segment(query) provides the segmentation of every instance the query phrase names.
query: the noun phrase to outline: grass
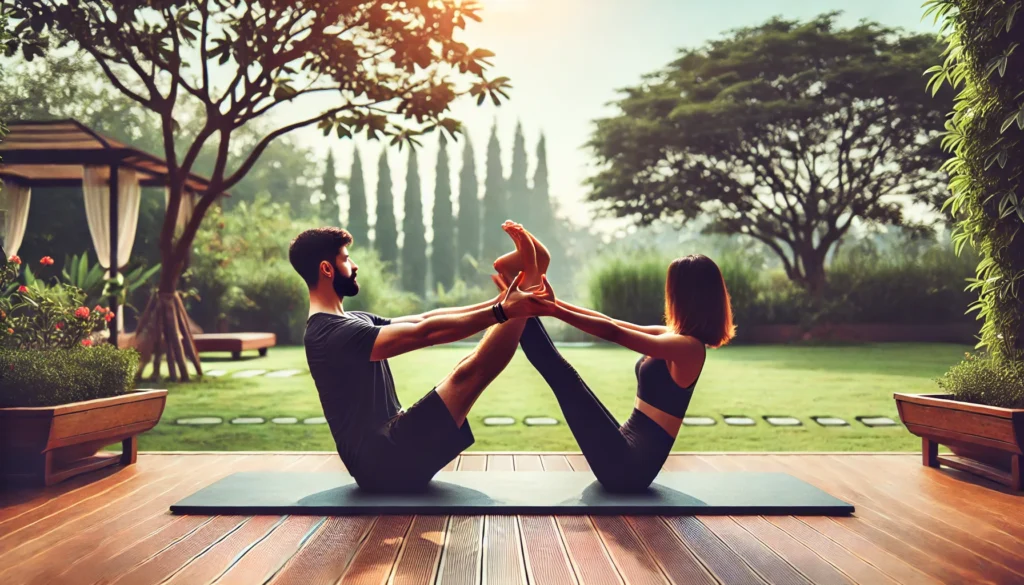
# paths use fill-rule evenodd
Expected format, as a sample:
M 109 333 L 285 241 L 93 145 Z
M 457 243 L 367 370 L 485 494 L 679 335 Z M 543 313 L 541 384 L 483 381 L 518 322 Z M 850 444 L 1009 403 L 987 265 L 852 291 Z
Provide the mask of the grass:
M 709 351 L 707 363 L 687 414 L 713 416 L 719 421 L 714 427 L 683 427 L 674 448 L 681 451 L 909 451 L 919 449 L 919 439 L 902 428 L 868 428 L 853 419 L 858 415 L 883 415 L 898 420 L 893 392 L 927 393 L 938 390 L 933 381 L 961 358 L 967 347 L 949 344 L 871 344 L 826 346 L 737 346 Z M 167 407 L 158 426 L 139 438 L 142 450 L 335 450 L 327 425 L 229 425 L 226 421 L 241 416 L 308 418 L 323 415 L 312 379 L 306 374 L 288 378 L 208 378 L 189 384 L 146 384 L 142 386 L 169 388 Z M 565 424 L 549 427 L 528 427 L 520 423 L 525 416 L 548 415 L 563 419 L 549 388 L 518 351 L 511 364 L 482 396 L 469 416 L 477 440 L 471 451 L 575 451 L 579 449 Z M 635 394 L 634 352 L 614 347 L 562 348 L 562 352 L 620 421 L 630 414 Z M 402 405 L 411 405 L 440 381 L 471 348 L 446 346 L 415 352 L 390 360 Z M 204 368 L 232 371 L 247 369 L 306 369 L 302 347 L 273 348 L 268 357 L 231 361 L 225 357 L 204 357 Z M 176 419 L 195 416 L 220 416 L 226 423 L 207 427 L 176 426 Z M 761 417 L 767 414 L 799 417 L 805 426 L 794 428 L 770 427 Z M 721 420 L 721 415 L 747 415 L 758 420 L 755 427 L 727 427 Z M 493 415 L 510 415 L 521 421 L 512 427 L 484 427 L 482 418 Z M 840 416 L 851 423 L 851 427 L 823 428 L 811 420 L 810 416 Z

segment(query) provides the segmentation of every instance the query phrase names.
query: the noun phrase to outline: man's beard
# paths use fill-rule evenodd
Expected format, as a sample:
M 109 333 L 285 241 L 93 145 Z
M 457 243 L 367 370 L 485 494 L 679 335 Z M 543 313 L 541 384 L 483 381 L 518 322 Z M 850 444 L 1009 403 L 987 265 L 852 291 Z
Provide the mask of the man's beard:
M 357 295 L 359 288 L 358 284 L 355 282 L 356 276 L 354 273 L 347 277 L 342 275 L 340 271 L 336 270 L 332 281 L 333 289 L 339 298 L 350 297 Z

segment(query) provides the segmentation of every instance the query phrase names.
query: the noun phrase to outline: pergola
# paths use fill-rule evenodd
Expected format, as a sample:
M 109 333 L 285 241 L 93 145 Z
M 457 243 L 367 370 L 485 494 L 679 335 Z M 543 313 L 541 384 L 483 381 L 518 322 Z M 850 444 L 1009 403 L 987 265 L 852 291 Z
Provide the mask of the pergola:
M 102 135 L 72 119 L 48 121 L 8 121 L 9 133 L 0 144 L 0 178 L 4 182 L 0 204 L 5 250 L 15 255 L 23 237 L 29 211 L 32 188 L 61 187 L 83 187 L 87 219 L 94 246 L 101 265 L 109 271 L 109 277 L 114 279 L 127 263 L 135 237 L 139 214 L 141 187 L 168 186 L 167 162 L 156 156 Z M 195 195 L 204 192 L 209 184 L 208 179 L 191 173 L 186 180 L 187 197 L 183 197 L 178 219 L 183 224 L 190 217 Z M 118 318 L 110 323 L 110 342 L 117 346 L 121 310 L 116 306 Z

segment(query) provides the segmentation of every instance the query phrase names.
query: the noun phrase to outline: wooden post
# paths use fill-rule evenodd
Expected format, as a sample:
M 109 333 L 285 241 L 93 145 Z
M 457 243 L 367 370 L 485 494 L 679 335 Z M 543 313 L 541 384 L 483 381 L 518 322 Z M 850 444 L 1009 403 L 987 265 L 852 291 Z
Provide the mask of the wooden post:
M 938 460 L 938 444 L 926 438 L 922 438 L 922 461 L 923 465 L 935 468 L 941 467 Z
M 118 164 L 114 163 L 110 165 L 109 194 L 110 251 L 110 263 L 109 276 L 111 280 L 115 279 L 119 272 L 118 244 L 119 236 L 118 230 L 119 222 L 119 187 Z M 118 348 L 118 328 L 119 318 L 109 321 L 110 343 Z M 111 299 L 111 307 L 116 316 L 120 318 L 120 308 L 116 303 L 116 299 Z

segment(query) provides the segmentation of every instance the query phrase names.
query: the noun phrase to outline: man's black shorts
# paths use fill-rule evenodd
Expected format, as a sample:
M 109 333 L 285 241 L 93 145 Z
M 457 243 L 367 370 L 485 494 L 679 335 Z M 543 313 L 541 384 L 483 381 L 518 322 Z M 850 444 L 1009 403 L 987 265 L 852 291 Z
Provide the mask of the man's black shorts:
M 350 470 L 360 487 L 374 491 L 416 491 L 424 489 L 436 473 L 475 442 L 468 420 L 464 422 L 461 428 L 456 425 L 447 407 L 435 391 L 431 391 L 406 411 L 397 415 L 362 442 L 357 458 Z

